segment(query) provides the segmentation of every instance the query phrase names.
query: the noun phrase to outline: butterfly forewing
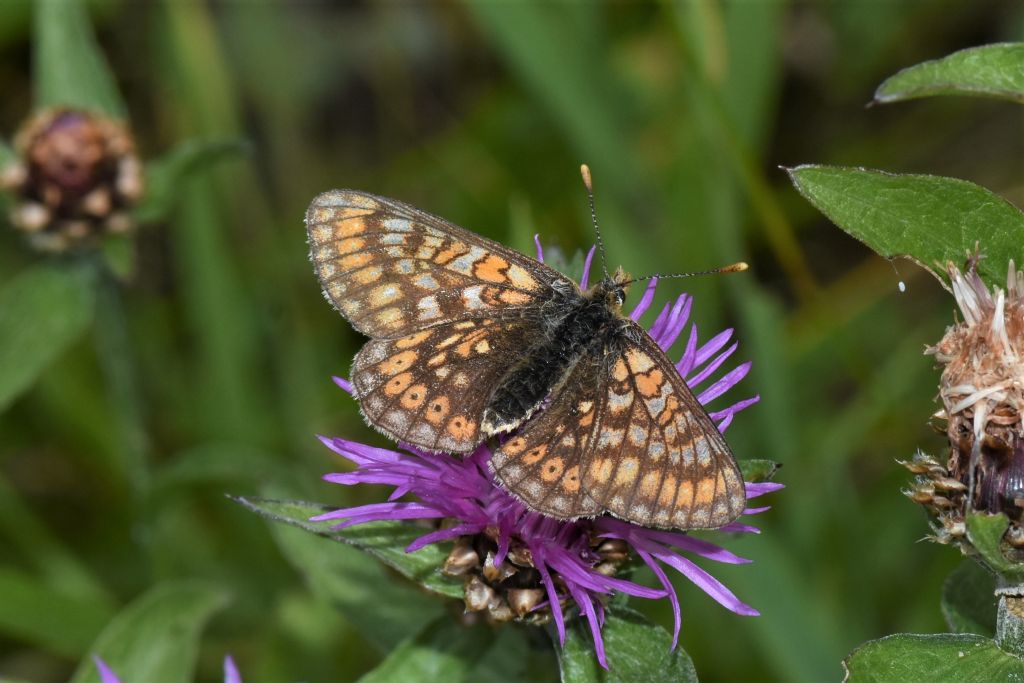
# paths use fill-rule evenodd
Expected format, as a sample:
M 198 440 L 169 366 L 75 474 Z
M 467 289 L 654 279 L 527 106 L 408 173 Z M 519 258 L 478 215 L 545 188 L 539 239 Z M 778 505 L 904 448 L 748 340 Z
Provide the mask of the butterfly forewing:
M 433 326 L 396 339 L 378 339 L 369 341 L 356 356 L 352 377 L 362 412 L 369 422 L 397 441 L 410 443 L 429 451 L 461 453 L 472 451 L 484 438 L 480 431 L 481 419 L 494 387 L 507 369 L 507 361 L 528 344 L 536 324 L 527 316 L 507 319 L 466 320 Z
M 492 316 L 503 311 L 537 307 L 551 295 L 551 283 L 564 279 L 556 272 L 523 255 L 400 202 L 353 191 L 337 190 L 318 195 L 307 211 L 306 220 L 312 259 L 326 298 L 361 332 L 375 338 L 397 338 L 433 325 L 458 320 Z

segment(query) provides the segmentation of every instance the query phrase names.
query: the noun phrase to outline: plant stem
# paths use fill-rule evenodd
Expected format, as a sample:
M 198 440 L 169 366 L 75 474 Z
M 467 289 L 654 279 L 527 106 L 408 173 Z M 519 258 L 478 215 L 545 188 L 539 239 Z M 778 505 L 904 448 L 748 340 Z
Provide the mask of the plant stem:
M 144 500 L 149 481 L 148 464 L 150 445 L 143 423 L 140 397 L 131 344 L 124 313 L 119 283 L 113 274 L 104 264 L 100 269 L 97 291 L 96 332 L 96 347 L 99 362 L 105 378 L 110 402 L 115 412 L 124 472 L 130 484 L 136 500 Z
M 999 598 L 996 628 L 996 641 L 1000 648 L 1009 653 L 1019 656 L 1024 657 L 1024 584 L 1002 585 L 996 589 L 996 594 Z

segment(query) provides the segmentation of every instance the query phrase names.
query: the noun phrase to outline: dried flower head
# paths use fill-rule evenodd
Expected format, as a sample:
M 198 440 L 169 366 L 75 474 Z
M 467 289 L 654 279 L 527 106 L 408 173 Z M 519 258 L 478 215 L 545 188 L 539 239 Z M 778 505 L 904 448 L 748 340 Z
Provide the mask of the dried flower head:
M 946 266 L 956 301 L 964 320 L 949 327 L 940 342 L 927 350 L 943 366 L 939 396 L 943 406 L 934 416 L 944 424 L 951 448 L 945 465 L 920 453 L 906 466 L 918 476 L 908 496 L 927 507 L 936 519 L 936 541 L 963 544 L 966 538 L 965 515 L 968 510 L 1007 514 L 1012 522 L 1005 538 L 1012 546 L 1024 546 L 1024 527 L 1020 526 L 1024 499 L 1024 443 L 1021 414 L 1024 409 L 1024 276 L 1009 262 L 1006 290 L 999 287 L 988 288 L 976 272 L 977 256 L 968 261 L 965 273 L 951 263 Z
M 15 227 L 28 234 L 33 245 L 45 251 L 61 251 L 93 241 L 101 234 L 125 232 L 133 226 L 128 210 L 139 200 L 143 190 L 142 168 L 131 135 L 123 123 L 84 111 L 61 108 L 43 111 L 29 119 L 15 138 L 16 160 L 0 170 L 0 186 L 16 195 L 10 218 Z
M 483 613 L 492 621 L 554 622 L 564 643 L 566 610 L 573 607 L 588 621 L 601 665 L 607 666 L 601 634 L 606 599 L 616 592 L 649 599 L 668 598 L 675 616 L 673 647 L 678 639 L 681 618 L 679 600 L 664 568 L 676 570 L 730 610 L 743 615 L 758 614 L 686 555 L 727 563 L 744 563 L 748 561 L 718 546 L 687 533 L 646 528 L 607 516 L 564 521 L 533 512 L 496 482 L 488 465 L 492 454 L 486 443 L 466 458 L 427 453 L 407 445 L 399 452 L 336 438 L 323 438 L 324 444 L 356 466 L 355 471 L 326 475 L 326 481 L 343 485 L 382 484 L 394 487 L 387 502 L 337 510 L 315 517 L 314 521 L 338 521 L 337 529 L 379 520 L 427 520 L 434 527 L 406 548 L 409 553 L 436 542 L 455 540 L 441 572 L 463 579 L 466 611 Z M 736 349 L 735 343 L 726 348 L 733 330 L 727 330 L 698 346 L 696 325 L 690 325 L 689 340 L 677 368 L 703 404 L 723 395 L 746 375 L 751 364 L 743 363 L 714 381 L 710 378 Z M 666 350 L 686 329 L 692 298 L 684 294 L 660 313 L 649 333 Z M 754 396 L 710 414 L 722 431 L 739 411 L 759 400 Z M 652 588 L 627 580 L 626 571 L 641 563 L 649 567 L 662 587 Z M 774 483 L 747 483 L 748 499 L 782 488 Z M 649 308 L 654 292 L 654 281 L 631 316 L 636 319 Z M 754 527 L 738 521 L 720 528 L 725 532 L 758 532 Z M 351 394 L 351 383 L 338 379 L 339 385 Z M 748 516 L 768 509 L 763 507 L 744 510 Z

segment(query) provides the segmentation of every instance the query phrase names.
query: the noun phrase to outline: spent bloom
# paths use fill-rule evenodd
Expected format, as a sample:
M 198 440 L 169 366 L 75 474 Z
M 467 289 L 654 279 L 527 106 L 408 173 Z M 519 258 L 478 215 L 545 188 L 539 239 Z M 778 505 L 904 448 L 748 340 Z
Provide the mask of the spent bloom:
M 337 529 L 379 520 L 415 520 L 432 522 L 432 528 L 405 549 L 411 553 L 433 543 L 454 540 L 454 546 L 441 570 L 447 575 L 463 577 L 466 610 L 485 613 L 494 621 L 519 620 L 542 623 L 552 619 L 564 645 L 566 611 L 574 605 L 589 625 L 600 664 L 608 667 L 601 635 L 606 599 L 615 592 L 646 599 L 669 599 L 674 615 L 673 648 L 678 640 L 681 621 L 680 601 L 665 569 L 676 570 L 729 610 L 742 615 L 759 614 L 690 558 L 737 564 L 750 562 L 725 549 L 684 532 L 646 528 L 608 516 L 564 521 L 532 511 L 497 484 L 488 466 L 492 451 L 484 444 L 466 458 L 427 452 L 405 445 L 400 452 L 341 439 L 321 437 L 325 445 L 357 466 L 354 471 L 326 475 L 326 481 L 343 485 L 382 484 L 394 487 L 387 502 L 340 509 L 315 517 L 313 521 L 337 521 Z M 699 345 L 696 325 L 690 324 L 687 343 L 676 367 L 703 405 L 723 395 L 749 372 L 750 362 L 741 364 L 715 380 L 711 378 L 737 348 L 730 328 Z M 684 294 L 663 309 L 648 332 L 664 350 L 672 346 L 687 328 L 693 298 Z M 709 414 L 721 431 L 726 429 L 738 412 L 758 401 L 756 395 Z M 650 568 L 661 587 L 645 587 L 618 574 L 641 562 Z M 635 321 L 650 308 L 657 281 L 652 280 L 631 316 Z M 774 483 L 747 483 L 746 492 L 748 500 L 782 487 Z M 719 529 L 725 532 L 758 533 L 757 528 L 737 520 Z M 581 287 L 586 288 L 593 249 L 586 259 Z M 352 384 L 338 377 L 337 384 L 352 394 Z M 750 507 L 742 514 L 753 515 L 768 509 Z M 538 242 L 538 258 L 544 259 Z
M 133 226 L 129 210 L 141 197 L 143 190 L 142 165 L 136 153 L 132 135 L 122 122 L 87 112 L 64 108 L 42 110 L 26 122 L 15 138 L 16 158 L 0 170 L 0 186 L 15 195 L 9 218 L 15 227 L 28 235 L 33 246 L 44 251 L 60 251 L 92 242 L 103 234 L 125 232 Z
M 950 453 L 945 464 L 921 453 L 905 465 L 918 476 L 907 495 L 928 508 L 935 518 L 935 539 L 943 543 L 966 544 L 965 514 L 970 511 L 1007 514 L 1011 522 L 1004 539 L 1014 548 L 1024 548 L 1024 527 L 1020 526 L 1024 500 L 1024 340 L 1024 277 L 1010 260 L 1005 288 L 986 286 L 976 271 L 979 256 L 970 259 L 964 273 L 952 263 L 947 265 L 952 291 L 964 320 L 949 327 L 940 342 L 927 350 L 942 366 L 939 397 L 943 405 L 935 416 L 945 423 Z

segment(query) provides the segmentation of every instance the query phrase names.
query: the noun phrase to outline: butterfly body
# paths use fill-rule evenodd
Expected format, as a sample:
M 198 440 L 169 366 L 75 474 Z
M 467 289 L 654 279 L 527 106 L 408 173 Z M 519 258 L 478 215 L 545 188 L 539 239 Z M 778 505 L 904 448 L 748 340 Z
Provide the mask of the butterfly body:
M 570 279 L 539 262 L 401 202 L 350 190 L 335 190 L 316 197 L 306 215 L 312 258 L 326 298 L 359 330 L 371 338 L 355 357 L 351 379 L 365 420 L 389 437 L 433 452 L 469 453 L 491 436 L 506 435 L 493 449 L 491 467 L 498 481 L 532 510 L 563 519 L 608 513 L 644 525 L 682 529 L 719 527 L 738 517 L 745 504 L 744 484 L 728 447 L 669 359 L 644 330 L 620 312 L 629 278 L 621 269 L 584 292 Z

